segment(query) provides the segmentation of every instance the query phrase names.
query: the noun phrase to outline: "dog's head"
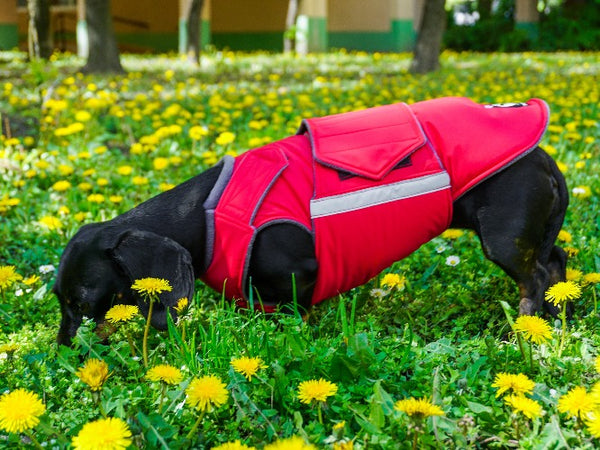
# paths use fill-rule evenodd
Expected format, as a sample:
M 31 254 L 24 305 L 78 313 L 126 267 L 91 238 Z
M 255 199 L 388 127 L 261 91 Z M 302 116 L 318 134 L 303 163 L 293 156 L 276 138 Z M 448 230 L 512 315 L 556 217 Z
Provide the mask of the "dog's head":
M 160 302 L 154 305 L 151 323 L 155 328 L 163 330 L 167 328 L 167 314 L 170 313 L 175 319 L 173 308 L 181 298 L 186 297 L 191 300 L 194 290 L 194 278 L 191 257 L 188 251 L 172 239 L 147 231 L 122 227 L 108 223 L 86 225 L 81 228 L 67 245 L 61 258 L 56 281 L 53 289 L 59 300 L 62 317 L 57 340 L 59 344 L 70 345 L 71 338 L 75 336 L 84 316 L 91 318 L 98 323 L 102 323 L 107 311 L 116 304 L 126 304 L 137 305 L 144 316 L 147 316 L 149 306 L 140 295 L 130 288 L 136 279 L 152 277 L 169 280 L 173 291 L 160 293 Z

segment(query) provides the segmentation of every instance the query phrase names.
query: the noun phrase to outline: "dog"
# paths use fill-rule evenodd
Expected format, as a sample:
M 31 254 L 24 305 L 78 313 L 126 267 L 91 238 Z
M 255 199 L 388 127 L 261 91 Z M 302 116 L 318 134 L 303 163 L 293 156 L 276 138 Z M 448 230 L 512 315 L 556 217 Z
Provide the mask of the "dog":
M 534 315 L 545 310 L 556 317 L 557 308 L 543 300 L 548 286 L 565 279 L 567 254 L 554 243 L 562 226 L 568 204 L 568 192 L 565 181 L 552 158 L 538 146 L 548 124 L 548 106 L 537 98 L 524 103 L 481 105 L 463 97 L 428 100 L 408 105 L 401 103 L 303 121 L 297 134 L 233 158 L 226 157 L 210 169 L 106 222 L 83 225 L 64 249 L 53 289 L 59 300 L 62 315 L 57 343 L 69 345 L 85 315 L 100 323 L 113 304 L 136 304 L 146 317 L 149 307 L 131 287 L 135 279 L 154 277 L 169 280 L 173 291 L 162 293 L 151 317 L 151 325 L 163 331 L 179 299 L 193 297 L 196 278 L 243 305 L 258 305 L 268 312 L 294 303 L 303 309 L 362 284 L 393 263 L 450 227 L 474 230 L 479 237 L 485 256 L 504 270 L 520 289 L 519 314 Z

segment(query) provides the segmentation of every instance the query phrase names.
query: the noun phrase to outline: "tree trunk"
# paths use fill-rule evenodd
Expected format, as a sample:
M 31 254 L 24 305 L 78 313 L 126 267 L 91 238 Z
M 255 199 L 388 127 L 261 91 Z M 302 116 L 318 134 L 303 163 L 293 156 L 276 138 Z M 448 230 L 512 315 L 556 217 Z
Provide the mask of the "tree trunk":
M 120 73 L 124 72 L 120 62 L 120 58 L 110 12 L 110 0 L 86 0 L 85 15 L 87 24 L 89 47 L 89 53 L 87 63 L 81 70 L 84 73 Z
M 186 5 L 185 17 L 187 24 L 187 47 L 186 52 L 188 56 L 188 61 L 198 64 L 200 60 L 201 48 L 201 28 L 202 24 L 201 19 L 201 12 L 204 4 L 204 0 L 189 0 Z
M 295 43 L 296 21 L 298 16 L 299 4 L 299 0 L 289 0 L 288 5 L 284 35 L 284 42 L 283 44 L 285 53 L 292 52 L 295 48 Z
M 36 59 L 41 58 L 45 59 L 49 58 L 53 50 L 50 26 L 50 17 L 49 0 L 27 0 L 29 18 L 28 31 L 28 43 L 29 59 Z
M 439 56 L 441 49 L 442 39 L 446 24 L 445 0 L 425 0 L 424 7 L 420 24 L 413 58 L 410 68 L 410 73 L 425 73 L 437 70 L 439 67 Z

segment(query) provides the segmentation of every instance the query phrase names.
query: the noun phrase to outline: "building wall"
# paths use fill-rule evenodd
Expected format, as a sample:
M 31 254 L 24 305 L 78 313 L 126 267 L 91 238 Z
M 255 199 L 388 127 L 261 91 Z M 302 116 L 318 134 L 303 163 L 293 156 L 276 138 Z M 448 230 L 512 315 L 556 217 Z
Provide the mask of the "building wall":
M 177 0 L 162 1 L 158 0 L 131 0 L 129 1 L 111 1 L 111 8 L 114 27 L 120 49 L 125 52 L 159 52 L 176 51 L 178 43 L 179 9 Z M 55 49 L 77 52 L 76 37 L 76 32 L 78 24 L 78 18 L 77 6 L 51 6 L 51 28 L 54 35 Z M 26 7 L 19 7 L 18 12 L 19 47 L 26 50 L 27 44 L 28 14 Z
M 355 0 L 328 0 L 328 23 L 329 36 L 328 41 L 330 48 L 343 48 L 355 50 L 374 51 L 388 51 L 411 50 L 415 40 L 412 17 L 414 13 L 414 0 L 371 0 L 367 1 Z
M 179 5 L 177 0 L 131 0 L 129 1 L 111 1 L 111 9 L 115 31 L 120 47 L 125 50 L 132 51 L 175 51 L 178 47 Z
M 330 32 L 355 32 L 359 31 L 376 32 L 386 32 L 390 31 L 390 25 L 391 5 L 390 0 L 329 0 L 328 5 L 328 28 Z
M 18 18 L 16 4 L 16 0 L 0 0 L 0 50 L 10 50 L 18 46 Z
M 211 43 L 218 48 L 229 48 L 233 50 L 264 50 L 281 51 L 283 47 L 283 36 L 287 11 L 288 0 L 211 0 Z
M 417 9 L 415 5 L 419 0 L 302 0 L 298 27 L 309 51 L 322 51 L 331 48 L 342 48 L 371 51 L 388 51 L 411 50 L 415 40 L 414 19 Z M 288 0 L 205 0 L 202 24 L 202 43 L 211 42 L 217 49 L 282 51 Z M 181 4 L 188 0 L 129 0 L 111 2 L 115 30 L 121 51 L 134 52 L 163 52 L 180 50 L 179 41 L 185 26 L 180 17 Z M 52 23 L 56 49 L 77 51 L 76 39 L 77 31 L 85 22 L 77 19 L 78 13 L 77 6 L 52 7 Z M 6 35 L 14 34 L 14 17 L 4 18 L 2 14 L 10 8 L 0 8 L 0 48 L 4 48 L 12 41 Z M 21 48 L 26 49 L 27 21 L 27 9 L 21 6 L 18 15 L 18 25 Z M 0 4 L 14 4 L 17 0 L 0 0 Z M 82 5 L 84 0 L 77 0 Z

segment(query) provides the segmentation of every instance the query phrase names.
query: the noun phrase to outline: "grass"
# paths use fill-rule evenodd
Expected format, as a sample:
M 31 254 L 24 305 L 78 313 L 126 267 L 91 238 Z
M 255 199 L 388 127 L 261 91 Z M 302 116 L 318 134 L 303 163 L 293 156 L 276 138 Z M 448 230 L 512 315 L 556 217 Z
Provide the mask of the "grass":
M 0 108 L 4 134 L 0 141 L 0 266 L 12 267 L 22 278 L 0 277 L 0 393 L 22 388 L 38 394 L 46 408 L 39 424 L 9 434 L 1 419 L 14 414 L 0 403 L 0 448 L 28 447 L 38 443 L 46 448 L 67 448 L 86 424 L 106 416 L 124 419 L 131 433 L 132 448 L 209 448 L 235 441 L 257 448 L 295 436 L 319 448 L 595 448 L 598 444 L 599 389 L 597 284 L 584 282 L 583 276 L 600 272 L 599 244 L 600 61 L 598 53 L 516 54 L 444 53 L 441 72 L 415 78 L 407 72 L 410 54 L 335 53 L 299 58 L 281 55 L 217 53 L 205 55 L 199 71 L 176 57 L 122 57 L 129 74 L 119 77 L 83 77 L 75 71 L 82 63 L 71 55 L 56 55 L 50 64 L 25 62 L 22 53 L 0 53 Z M 173 385 L 148 380 L 141 356 L 145 320 L 138 316 L 112 334 L 109 345 L 101 344 L 90 321 L 83 324 L 71 349 L 54 344 L 60 318 L 58 302 L 51 292 L 55 268 L 67 239 L 84 223 L 109 219 L 214 164 L 224 153 L 236 154 L 294 133 L 302 119 L 399 101 L 412 102 L 448 95 L 468 96 L 477 101 L 495 103 L 544 98 L 552 109 L 551 123 L 543 144 L 560 164 L 573 195 L 559 244 L 570 250 L 570 278 L 582 286 L 574 321 L 569 324 L 561 350 L 561 322 L 548 321 L 553 336 L 540 344 L 520 343 L 510 324 L 517 318 L 518 292 L 511 280 L 484 258 L 473 233 L 438 237 L 385 272 L 405 277 L 397 287 L 381 287 L 382 276 L 345 295 L 317 306 L 307 320 L 292 315 L 269 318 L 239 310 L 199 283 L 186 315 L 166 332 L 149 332 L 148 365 L 168 364 L 182 371 L 182 381 Z M 524 394 L 541 408 L 532 418 L 506 402 L 493 385 L 500 373 L 527 375 L 535 387 Z M 227 386 L 226 403 L 201 412 L 185 402 L 191 380 L 214 374 Z M 100 391 L 93 392 L 75 374 L 88 357 L 106 361 L 110 372 Z M 337 392 L 323 401 L 301 402 L 298 397 L 300 382 L 322 379 L 336 384 Z M 395 408 L 397 400 L 422 397 L 443 410 L 443 415 L 408 414 Z M 260 358 L 264 364 L 250 380 L 233 369 L 231 360 L 243 356 Z M 588 396 L 571 403 L 567 394 L 575 387 L 585 387 Z M 460 258 L 457 265 L 446 265 L 449 256 Z

